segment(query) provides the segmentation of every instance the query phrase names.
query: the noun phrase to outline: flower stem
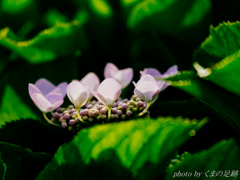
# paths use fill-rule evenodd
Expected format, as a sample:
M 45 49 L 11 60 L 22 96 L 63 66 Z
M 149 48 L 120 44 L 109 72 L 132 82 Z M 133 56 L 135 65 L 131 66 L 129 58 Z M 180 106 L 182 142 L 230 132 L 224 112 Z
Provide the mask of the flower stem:
M 81 117 L 79 113 L 79 109 L 81 108 L 76 108 L 77 115 L 79 120 L 83 123 L 85 123 Z
M 52 121 L 49 120 L 46 114 L 46 112 L 43 112 L 43 115 L 46 121 L 50 124 L 60 127 L 61 126 L 57 124 L 52 122 Z
M 108 122 L 110 119 L 111 111 L 111 107 L 108 107 Z
M 151 102 L 147 102 L 147 106 L 142 112 L 137 115 L 140 116 L 141 116 L 146 113 L 149 108 L 151 104 Z
M 154 104 L 157 99 L 158 99 L 159 95 L 158 93 L 157 96 L 151 101 L 151 105 Z

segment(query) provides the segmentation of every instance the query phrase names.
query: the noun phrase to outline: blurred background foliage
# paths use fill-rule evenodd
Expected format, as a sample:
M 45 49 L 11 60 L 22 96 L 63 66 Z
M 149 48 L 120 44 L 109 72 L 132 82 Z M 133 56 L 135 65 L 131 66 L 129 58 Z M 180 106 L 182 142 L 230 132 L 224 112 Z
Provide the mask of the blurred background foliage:
M 33 152 L 45 152 L 53 155 L 59 146 L 68 140 L 68 136 L 48 125 L 43 120 L 41 113 L 34 105 L 28 94 L 28 83 L 34 83 L 40 78 L 44 77 L 56 85 L 65 81 L 69 83 L 73 79 L 80 79 L 90 72 L 94 72 L 103 80 L 103 71 L 107 62 L 113 62 L 120 69 L 130 67 L 134 69 L 134 81 L 138 81 L 140 76 L 139 71 L 149 67 L 154 67 L 163 73 L 172 65 L 178 65 L 179 71 L 187 70 L 188 73 L 169 79 L 179 88 L 169 87 L 160 94 L 158 99 L 150 109 L 151 117 L 168 116 L 200 119 L 208 116 L 209 122 L 178 152 L 182 153 L 187 150 L 192 153 L 209 148 L 215 143 L 225 138 L 234 137 L 240 129 L 238 105 L 239 99 L 238 81 L 239 64 L 234 60 L 239 59 L 239 24 L 235 25 L 224 24 L 219 28 L 212 28 L 225 21 L 235 22 L 240 19 L 240 1 L 236 0 L 169 0 L 71 0 L 67 1 L 59 0 L 0 0 L 0 111 L 1 141 L 16 144 L 34 151 L 27 151 L 13 147 L 13 152 L 26 154 L 22 158 L 27 167 L 31 164 L 28 154 L 35 158 L 41 157 L 39 168 L 43 168 L 50 158 L 48 154 L 38 154 Z M 212 74 L 206 79 L 200 79 L 193 67 L 193 62 L 199 62 L 203 67 L 212 68 Z M 220 69 L 216 63 L 230 56 L 233 63 L 229 66 Z M 203 157 L 204 161 L 201 165 L 205 164 L 209 155 L 197 154 L 186 160 L 186 164 L 199 157 Z M 129 99 L 133 93 L 133 84 L 127 87 L 123 96 Z M 227 144 L 229 148 L 222 152 L 221 157 L 230 151 L 231 147 L 235 147 L 235 141 Z M 222 145 L 217 145 L 208 151 L 214 153 L 220 151 Z M 188 86 L 180 86 L 178 82 L 191 80 L 192 84 Z M 8 151 L 11 145 L 3 145 L 2 156 L 5 160 L 4 148 Z M 37 132 L 42 126 L 45 130 L 45 136 Z M 55 137 L 48 138 L 53 133 L 60 138 L 53 143 Z M 28 176 L 35 177 L 40 171 L 36 171 Z M 205 39 L 210 36 L 217 39 L 210 41 Z M 66 97 L 63 105 L 69 105 L 69 101 Z M 40 142 L 36 143 L 33 137 L 37 137 Z M 184 169 L 183 165 L 175 169 Z M 174 143 L 169 142 L 169 148 Z M 202 41 L 207 43 L 201 46 Z M 29 128 L 33 131 L 25 131 Z M 19 138 L 13 138 L 13 134 Z

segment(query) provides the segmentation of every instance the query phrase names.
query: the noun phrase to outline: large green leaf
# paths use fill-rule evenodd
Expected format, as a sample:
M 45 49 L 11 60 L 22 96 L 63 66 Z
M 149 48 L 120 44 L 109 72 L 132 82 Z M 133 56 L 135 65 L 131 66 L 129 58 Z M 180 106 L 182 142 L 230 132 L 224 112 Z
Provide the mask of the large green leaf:
M 161 32 L 173 34 L 179 33 L 184 28 L 193 26 L 197 24 L 202 21 L 202 20 L 207 14 L 211 8 L 211 2 L 208 0 L 195 0 L 191 1 L 183 0 L 149 0 L 147 1 L 141 1 L 134 6 L 131 11 L 127 23 L 129 28 L 146 29 L 155 29 Z M 126 1 L 122 3 L 129 4 L 133 4 L 127 1 Z
M 205 103 L 212 109 L 220 115 L 226 121 L 239 132 L 240 132 L 240 124 L 239 117 L 240 115 L 238 105 L 239 100 L 240 102 L 240 97 L 225 90 L 207 80 L 202 79 L 195 74 L 191 70 L 190 72 L 186 72 L 178 73 L 176 76 L 169 78 L 168 82 L 172 84 L 174 86 L 186 92 L 191 94 L 200 100 Z
M 239 33 L 240 29 L 240 22 L 233 23 L 227 22 L 229 23 L 225 23 L 220 24 L 216 27 L 210 26 L 210 34 L 195 53 L 194 57 L 194 61 L 198 63 L 202 66 L 206 68 L 210 68 L 211 72 L 208 76 L 208 79 L 227 90 L 236 94 L 240 95 L 240 65 L 240 37 Z M 196 68 L 197 71 L 201 71 L 201 68 Z
M 182 179 L 187 178 L 191 179 L 195 178 L 203 180 L 204 179 L 223 179 L 231 177 L 235 179 L 239 179 L 239 174 L 238 174 L 240 167 L 240 161 L 237 160 L 240 159 L 240 148 L 238 144 L 232 139 L 224 140 L 218 143 L 209 149 L 200 152 L 186 158 L 181 161 L 178 165 L 171 167 L 167 174 L 166 179 Z M 182 174 L 187 172 L 189 175 L 189 177 L 183 176 Z M 198 172 L 198 177 L 197 175 Z
M 7 122 L 9 122 L 19 120 L 22 118 L 24 119 L 29 118 L 35 119 L 39 119 L 39 118 L 36 114 L 32 112 L 30 108 L 26 105 L 22 101 L 16 93 L 11 86 L 7 85 L 5 88 L 1 101 L 0 110 L 0 127 L 6 123 Z
M 0 31 L 0 45 L 1 45 L 9 49 L 18 54 L 24 58 L 30 63 L 38 63 L 52 60 L 60 56 L 72 55 L 78 50 L 86 46 L 85 45 L 83 35 L 82 26 L 86 21 L 78 22 L 80 21 L 73 21 L 69 23 L 58 23 L 54 26 L 48 29 L 42 31 L 32 39 L 25 41 L 19 41 L 8 36 L 13 33 L 9 28 L 5 28 Z
M 19 146 L 14 145 L 8 143 L 0 142 L 0 150 L 3 162 L 6 163 L 7 169 L 5 175 L 5 179 L 8 180 L 16 179 L 21 180 L 34 179 L 38 174 L 51 159 L 52 157 L 53 156 L 45 153 L 36 153 L 28 149 L 25 149 Z
M 97 178 L 104 179 L 117 179 L 138 177 L 138 179 L 146 179 L 146 177 L 157 178 L 166 165 L 166 160 L 173 154 L 175 150 L 191 137 L 191 132 L 196 131 L 204 124 L 206 123 L 206 120 L 198 121 L 191 121 L 182 119 L 162 118 L 154 120 L 147 119 L 133 120 L 128 122 L 99 125 L 88 129 L 82 130 L 79 133 L 72 141 L 60 147 L 49 165 L 41 173 L 38 178 L 39 180 L 46 179 L 93 179 Z
M 64 143 L 70 140 L 73 135 L 73 134 L 68 131 L 69 130 L 64 130 L 63 128 L 54 126 L 49 124 L 45 121 L 42 122 L 31 119 L 21 119 L 21 120 L 9 123 L 8 123 L 0 128 L 0 141 L 9 143 L 21 146 L 22 147 L 30 149 L 35 152 L 44 152 L 48 153 L 53 154 L 57 151 L 58 147 Z

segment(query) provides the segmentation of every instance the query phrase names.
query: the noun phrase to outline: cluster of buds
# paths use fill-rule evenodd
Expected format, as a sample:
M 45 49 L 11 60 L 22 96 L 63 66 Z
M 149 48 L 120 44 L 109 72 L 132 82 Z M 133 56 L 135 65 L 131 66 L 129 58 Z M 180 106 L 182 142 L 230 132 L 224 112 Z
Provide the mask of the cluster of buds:
M 108 107 L 99 101 L 93 100 L 85 105 L 84 108 L 79 109 L 79 114 L 82 120 L 81 122 L 78 117 L 76 108 L 72 105 L 70 105 L 66 108 L 59 108 L 53 113 L 52 117 L 51 122 L 56 124 L 61 125 L 62 128 L 67 129 L 72 132 L 75 133 L 81 129 L 81 128 L 91 126 L 95 124 L 103 124 L 109 121 L 113 122 L 120 121 L 125 121 L 137 117 L 139 113 L 143 112 L 147 107 L 147 103 L 136 96 L 134 94 L 130 100 L 118 98 L 116 102 L 112 105 L 111 111 L 110 118 L 108 118 Z M 144 115 L 145 117 L 149 116 L 149 110 Z
M 73 80 L 70 84 L 62 83 L 57 86 L 54 85 L 46 79 L 40 79 L 34 84 L 29 84 L 29 94 L 34 103 L 43 113 L 45 119 L 51 124 L 62 127 L 74 132 L 78 131 L 82 127 L 83 127 L 98 123 L 110 122 L 122 120 L 126 120 L 134 118 L 137 116 L 148 116 L 149 114 L 148 108 L 157 98 L 159 93 L 168 86 L 165 81 L 157 80 L 160 77 L 168 75 L 172 75 L 177 73 L 177 66 L 174 66 L 168 69 L 167 73 L 161 74 L 158 70 L 151 68 L 145 69 L 141 72 L 141 78 L 137 83 L 133 82 L 135 87 L 134 94 L 130 100 L 126 99 L 121 100 L 120 96 L 123 88 L 125 88 L 132 81 L 133 75 L 133 68 L 128 68 L 120 70 L 112 63 L 108 63 L 105 68 L 104 73 L 105 79 L 101 83 L 97 75 L 92 72 L 88 73 L 85 77 L 80 80 Z M 73 105 L 66 108 L 58 108 L 63 104 L 63 100 L 66 94 Z M 50 111 L 53 115 L 50 121 L 46 114 Z M 94 96 L 98 101 L 94 100 L 90 101 Z

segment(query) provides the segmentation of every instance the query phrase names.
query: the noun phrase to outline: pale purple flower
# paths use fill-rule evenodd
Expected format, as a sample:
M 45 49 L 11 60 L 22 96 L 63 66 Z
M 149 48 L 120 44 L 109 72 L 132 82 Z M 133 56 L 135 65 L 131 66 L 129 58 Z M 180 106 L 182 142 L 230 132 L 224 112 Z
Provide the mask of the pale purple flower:
M 155 79 L 160 78 L 166 77 L 168 76 L 172 76 L 176 74 L 177 74 L 178 70 L 178 69 L 177 65 L 175 65 L 171 67 L 164 73 L 162 75 L 161 72 L 160 73 L 157 69 L 153 68 L 146 68 L 142 71 L 140 71 L 141 77 L 144 75 L 148 74 L 154 77 Z M 166 84 L 165 84 L 162 89 L 163 90 L 170 85 Z
M 56 109 L 60 106 L 61 106 L 63 102 L 63 98 L 62 95 L 58 94 L 50 94 L 45 97 L 42 94 L 38 93 L 32 93 L 30 96 L 34 103 L 41 111 L 45 113 L 50 112 Z
M 76 109 L 78 109 L 82 107 L 84 105 L 85 105 L 88 99 L 90 93 L 89 88 L 84 86 L 84 85 L 77 81 L 72 81 L 67 87 L 67 95 L 69 99 L 74 105 Z
M 98 100 L 104 104 L 109 108 L 111 108 L 116 100 L 117 100 L 121 93 L 122 89 L 121 85 L 114 79 L 112 78 L 106 78 L 99 86 L 97 90 L 98 91 L 92 91 L 92 93 Z
M 134 86 L 135 86 L 134 93 L 136 96 L 143 100 L 147 102 L 151 102 L 161 90 L 163 87 L 165 83 L 164 81 L 156 81 L 154 77 L 148 74 L 144 75 L 143 75 L 139 81 L 137 83 L 133 82 Z
M 34 84 L 29 83 L 28 90 L 29 90 L 29 94 L 34 103 L 42 112 L 46 113 L 54 110 L 60 106 L 62 105 L 64 96 L 65 96 L 66 92 L 67 83 L 62 83 L 57 86 L 55 86 L 50 82 L 47 80 L 43 78 L 41 79 L 40 79 Z
M 129 84 L 131 81 L 133 77 L 133 70 L 132 68 L 128 68 L 120 70 L 112 63 L 107 63 L 104 70 L 104 77 L 107 78 L 112 78 L 116 80 L 117 82 L 121 84 L 122 88 L 124 88 L 129 85 Z
M 87 86 L 88 86 L 90 91 L 91 92 L 92 91 L 96 91 L 100 83 L 100 81 L 98 77 L 95 73 L 91 72 L 89 73 L 83 77 L 80 81 L 82 85 Z M 92 94 L 90 93 L 89 96 L 88 100 L 91 100 L 93 96 Z
M 42 94 L 42 95 L 46 96 L 53 93 L 58 93 L 62 95 L 63 97 L 64 98 L 66 94 L 66 89 L 68 84 L 65 82 L 61 83 L 57 86 L 56 86 L 46 79 L 44 78 L 40 78 L 42 79 L 37 80 L 35 84 L 34 83 L 35 88 L 36 86 Z M 30 92 L 33 89 L 29 89 Z

